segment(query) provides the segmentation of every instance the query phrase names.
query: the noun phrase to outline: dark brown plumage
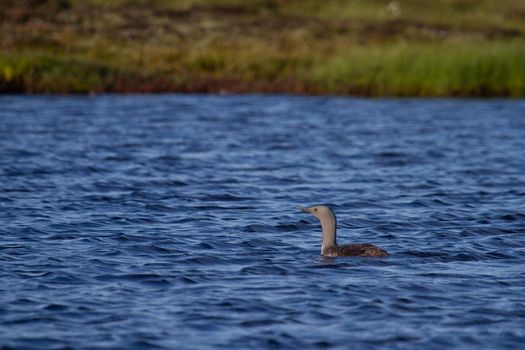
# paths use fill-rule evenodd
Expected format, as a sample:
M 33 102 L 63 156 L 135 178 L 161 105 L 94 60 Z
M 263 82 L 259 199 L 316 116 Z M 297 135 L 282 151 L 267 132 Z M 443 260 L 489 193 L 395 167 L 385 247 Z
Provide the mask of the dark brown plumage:
M 389 253 L 382 249 L 372 244 L 366 243 L 357 243 L 355 244 L 350 244 L 339 246 L 335 246 L 327 248 L 324 255 L 329 256 L 350 256 L 373 257 L 384 257 L 389 256 Z

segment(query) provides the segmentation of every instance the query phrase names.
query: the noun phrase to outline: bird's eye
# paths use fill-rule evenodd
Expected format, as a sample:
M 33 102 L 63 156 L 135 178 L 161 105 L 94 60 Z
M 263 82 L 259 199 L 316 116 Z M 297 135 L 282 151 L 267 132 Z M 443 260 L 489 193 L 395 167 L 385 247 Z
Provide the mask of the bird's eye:
M 317 211 L 319 209 L 315 208 L 314 207 L 314 211 Z

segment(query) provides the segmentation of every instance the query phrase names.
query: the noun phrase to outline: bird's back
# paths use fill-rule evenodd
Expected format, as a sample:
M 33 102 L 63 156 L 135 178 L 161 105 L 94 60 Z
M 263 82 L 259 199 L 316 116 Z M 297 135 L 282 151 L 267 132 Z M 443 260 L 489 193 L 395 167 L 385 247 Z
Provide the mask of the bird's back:
M 331 256 L 350 256 L 373 257 L 384 257 L 389 256 L 389 253 L 382 249 L 372 244 L 365 243 L 361 244 L 349 244 L 330 248 L 326 255 Z

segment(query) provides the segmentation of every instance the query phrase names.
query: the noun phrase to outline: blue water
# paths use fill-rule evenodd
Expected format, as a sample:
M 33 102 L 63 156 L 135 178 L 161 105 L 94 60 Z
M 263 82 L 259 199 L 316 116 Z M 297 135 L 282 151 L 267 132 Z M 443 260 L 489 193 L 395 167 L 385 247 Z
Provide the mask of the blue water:
M 0 97 L 0 345 L 5 349 L 254 349 L 258 348 L 287 349 L 325 348 L 344 349 L 523 349 L 525 342 L 525 100 L 398 100 L 273 96 L 108 96 L 90 97 Z M 371 242 L 391 252 L 390 258 L 320 258 L 320 224 L 295 206 L 330 203 L 339 218 L 338 242 Z

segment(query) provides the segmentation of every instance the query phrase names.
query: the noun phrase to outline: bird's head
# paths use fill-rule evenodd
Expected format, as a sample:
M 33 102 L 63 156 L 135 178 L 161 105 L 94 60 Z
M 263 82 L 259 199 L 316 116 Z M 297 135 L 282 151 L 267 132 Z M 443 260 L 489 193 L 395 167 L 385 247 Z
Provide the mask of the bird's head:
M 333 212 L 332 211 L 328 206 L 322 205 L 317 205 L 319 206 L 308 207 L 310 208 L 299 207 L 300 210 L 311 214 L 320 220 L 321 220 L 326 217 L 330 217 L 334 216 Z

